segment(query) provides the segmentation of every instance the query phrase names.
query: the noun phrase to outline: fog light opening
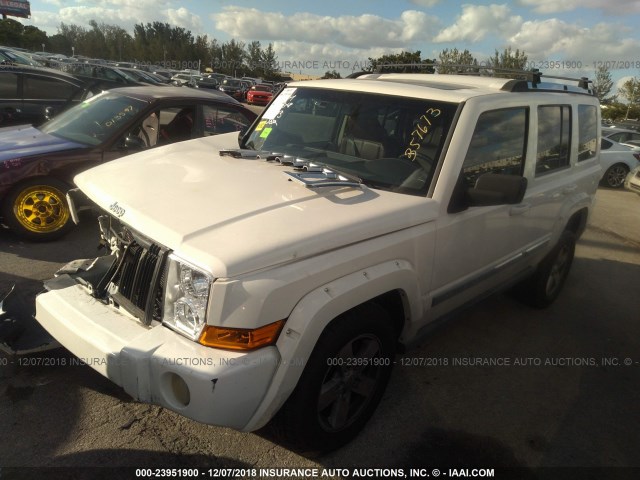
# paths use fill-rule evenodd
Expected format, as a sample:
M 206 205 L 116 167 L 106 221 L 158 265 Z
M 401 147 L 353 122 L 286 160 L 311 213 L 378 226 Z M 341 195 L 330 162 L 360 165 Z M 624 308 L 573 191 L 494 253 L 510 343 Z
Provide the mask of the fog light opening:
M 169 373 L 169 382 L 170 391 L 175 402 L 181 407 L 187 407 L 190 402 L 190 391 L 188 386 L 186 382 L 178 375 L 174 373 Z

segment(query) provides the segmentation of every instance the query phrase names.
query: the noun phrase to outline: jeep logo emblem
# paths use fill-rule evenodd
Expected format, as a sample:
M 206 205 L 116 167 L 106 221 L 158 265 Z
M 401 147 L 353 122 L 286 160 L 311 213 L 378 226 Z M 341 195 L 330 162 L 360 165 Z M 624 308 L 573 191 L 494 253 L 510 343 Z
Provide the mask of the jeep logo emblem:
M 125 213 L 125 209 L 122 207 L 118 205 L 117 201 L 115 202 L 109 206 L 109 210 L 118 218 L 122 217 Z

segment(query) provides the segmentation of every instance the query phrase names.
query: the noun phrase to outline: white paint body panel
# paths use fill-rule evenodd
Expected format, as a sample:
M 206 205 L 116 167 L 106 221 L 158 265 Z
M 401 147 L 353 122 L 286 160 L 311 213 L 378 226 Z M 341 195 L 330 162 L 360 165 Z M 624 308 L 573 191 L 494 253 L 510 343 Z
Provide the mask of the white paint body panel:
M 65 346 L 77 355 L 131 362 L 131 369 L 93 367 L 141 400 L 156 403 L 198 420 L 250 431 L 261 427 L 274 415 L 292 391 L 321 332 L 338 315 L 377 296 L 396 290 L 401 295 L 405 321 L 400 340 L 409 344 L 433 320 L 504 283 L 523 270 L 534 267 L 554 245 L 573 213 L 591 206 L 601 171 L 598 157 L 577 163 L 577 133 L 573 132 L 571 164 L 567 169 L 536 178 L 529 159 L 524 174 L 530 182 L 522 204 L 471 208 L 453 215 L 446 210 L 479 115 L 486 110 L 523 106 L 530 108 L 528 159 L 536 157 L 536 105 L 598 104 L 588 96 L 547 93 L 514 94 L 498 90 L 507 80 L 426 75 L 419 80 L 457 83 L 457 89 L 444 90 L 415 84 L 356 80 L 305 82 L 306 87 L 365 91 L 464 102 L 430 196 L 421 197 L 368 188 L 341 187 L 312 190 L 289 180 L 282 172 L 290 168 L 261 161 L 218 156 L 219 149 L 238 147 L 235 134 L 195 140 L 131 156 L 99 166 L 76 177 L 79 188 L 105 210 L 117 203 L 123 222 L 216 278 L 211 291 L 207 316 L 208 324 L 251 329 L 287 318 L 285 327 L 276 344 L 245 355 L 205 348 L 162 326 L 146 327 L 108 306 L 98 303 L 78 287 L 45 293 L 37 299 L 37 318 Z M 193 403 L 182 409 L 164 394 L 162 376 L 174 371 L 187 379 Z M 161 365 L 171 357 L 192 357 L 201 363 L 245 358 L 248 363 L 233 367 L 223 366 L 190 368 Z M 419 76 L 403 75 L 397 79 L 414 80 Z M 211 379 L 220 378 L 212 392 Z

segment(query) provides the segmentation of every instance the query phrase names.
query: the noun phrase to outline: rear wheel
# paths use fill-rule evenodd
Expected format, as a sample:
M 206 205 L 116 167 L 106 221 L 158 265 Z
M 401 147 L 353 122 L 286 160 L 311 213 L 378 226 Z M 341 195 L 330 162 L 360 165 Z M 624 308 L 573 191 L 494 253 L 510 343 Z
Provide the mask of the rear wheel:
M 37 178 L 22 183 L 12 189 L 6 197 L 3 206 L 3 216 L 6 223 L 14 232 L 23 238 L 46 241 L 58 238 L 65 234 L 71 227 L 70 213 L 65 195 L 69 188 L 65 183 L 53 178 Z
M 573 232 L 566 230 L 561 236 L 557 244 L 541 262 L 533 276 L 516 286 L 514 292 L 518 299 L 529 305 L 540 308 L 544 308 L 553 303 L 560 293 L 570 270 L 574 256 L 575 249 L 576 237 Z
M 629 172 L 629 168 L 624 164 L 614 164 L 607 169 L 602 179 L 602 184 L 608 187 L 613 188 L 621 188 L 623 185 L 626 177 Z
M 345 313 L 333 321 L 325 330 L 316 344 L 295 390 L 272 422 L 277 434 L 292 447 L 307 453 L 321 453 L 337 448 L 354 438 L 364 426 L 375 410 L 381 399 L 391 374 L 395 352 L 395 335 L 390 320 L 382 308 L 371 305 L 363 305 Z

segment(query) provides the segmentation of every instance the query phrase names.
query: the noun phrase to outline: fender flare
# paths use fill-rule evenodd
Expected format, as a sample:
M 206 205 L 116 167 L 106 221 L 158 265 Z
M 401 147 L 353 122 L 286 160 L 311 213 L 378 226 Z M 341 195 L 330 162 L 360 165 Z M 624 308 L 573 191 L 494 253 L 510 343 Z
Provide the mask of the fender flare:
M 337 317 L 347 311 L 391 291 L 399 291 L 405 296 L 405 319 L 421 318 L 422 314 L 418 278 L 411 264 L 405 260 L 398 259 L 389 261 L 357 271 L 321 286 L 305 295 L 293 309 L 276 344 L 281 356 L 280 362 L 269 387 L 260 405 L 243 430 L 252 431 L 262 427 L 275 415 L 294 389 L 304 369 L 306 362 L 326 326 Z

